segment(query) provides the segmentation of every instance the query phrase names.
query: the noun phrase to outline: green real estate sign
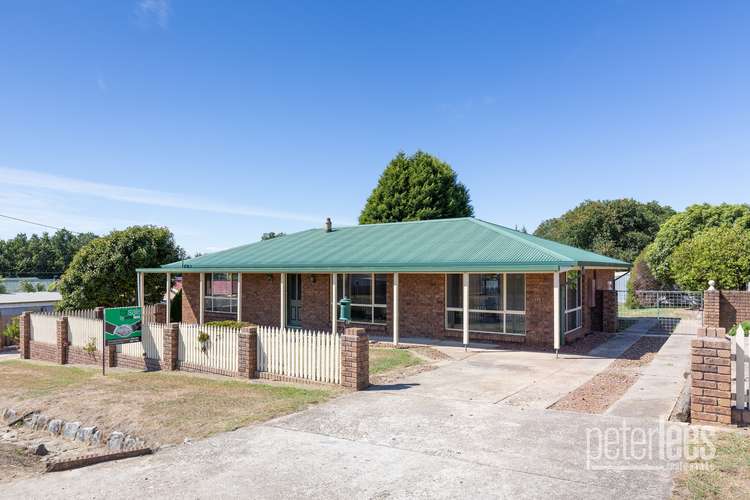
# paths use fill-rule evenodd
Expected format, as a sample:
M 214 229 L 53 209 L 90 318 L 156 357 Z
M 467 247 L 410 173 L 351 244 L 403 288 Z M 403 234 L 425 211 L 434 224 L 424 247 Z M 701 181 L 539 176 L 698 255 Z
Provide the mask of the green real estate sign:
M 142 326 L 142 307 L 118 307 L 104 309 L 104 319 L 105 339 L 106 345 L 113 345 L 137 342 L 141 342 Z

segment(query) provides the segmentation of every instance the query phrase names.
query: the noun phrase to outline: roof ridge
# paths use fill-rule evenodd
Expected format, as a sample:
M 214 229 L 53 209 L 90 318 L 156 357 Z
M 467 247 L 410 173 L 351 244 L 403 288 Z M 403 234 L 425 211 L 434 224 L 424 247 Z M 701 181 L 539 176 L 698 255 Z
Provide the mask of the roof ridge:
M 361 224 L 347 225 L 337 226 L 340 228 L 352 228 L 374 226 L 396 225 L 403 224 L 429 223 L 433 223 L 449 221 L 466 220 L 470 220 L 475 218 L 473 217 L 451 217 L 453 218 L 431 219 L 412 220 L 402 221 L 386 222 L 366 224 Z
M 485 221 L 478 218 L 472 218 L 473 221 L 481 225 L 486 226 L 495 231 L 506 235 L 518 241 L 521 241 L 530 244 L 546 253 L 550 254 L 554 257 L 561 258 L 562 260 L 575 261 L 569 257 L 550 249 L 528 238 L 523 237 L 517 234 L 517 231 L 511 229 L 503 226 Z

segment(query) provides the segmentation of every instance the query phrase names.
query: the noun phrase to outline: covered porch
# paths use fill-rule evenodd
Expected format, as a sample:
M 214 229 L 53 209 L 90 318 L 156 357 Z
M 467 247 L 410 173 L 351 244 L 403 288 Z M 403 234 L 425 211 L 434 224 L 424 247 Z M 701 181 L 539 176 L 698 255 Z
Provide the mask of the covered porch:
M 550 272 L 518 269 L 502 272 L 266 272 L 256 270 L 234 269 L 202 271 L 185 269 L 182 273 L 182 322 L 201 323 L 220 320 L 234 320 L 263 325 L 317 330 L 340 331 L 344 326 L 339 319 L 338 301 L 345 295 L 352 300 L 352 325 L 365 328 L 371 336 L 389 338 L 397 346 L 405 336 L 459 342 L 465 345 L 475 342 L 486 343 L 511 342 L 560 348 L 565 342 L 594 330 L 604 331 L 614 323 L 606 315 L 616 315 L 616 306 L 607 292 L 612 289 L 613 268 L 569 267 Z M 138 270 L 139 301 L 146 273 L 165 273 L 165 288 L 170 287 L 174 273 L 159 269 Z

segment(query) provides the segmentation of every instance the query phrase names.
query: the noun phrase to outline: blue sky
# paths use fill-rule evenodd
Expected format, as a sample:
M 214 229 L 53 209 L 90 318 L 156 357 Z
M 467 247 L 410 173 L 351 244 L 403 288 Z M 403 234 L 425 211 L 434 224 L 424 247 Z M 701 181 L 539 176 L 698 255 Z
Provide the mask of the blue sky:
M 212 251 L 256 240 L 266 231 L 292 231 L 321 225 L 328 215 L 338 224 L 353 223 L 386 164 L 399 151 L 423 149 L 450 163 L 470 190 L 477 216 L 500 224 L 533 227 L 587 199 L 630 197 L 645 201 L 655 199 L 679 209 L 696 202 L 750 201 L 750 2 L 554 1 L 481 2 L 395 1 L 206 2 L 142 0 L 49 2 L 2 2 L 0 20 L 0 213 L 78 230 L 99 232 L 145 223 L 169 226 L 188 252 Z M 36 227 L 0 219 L 0 238 L 38 231 Z

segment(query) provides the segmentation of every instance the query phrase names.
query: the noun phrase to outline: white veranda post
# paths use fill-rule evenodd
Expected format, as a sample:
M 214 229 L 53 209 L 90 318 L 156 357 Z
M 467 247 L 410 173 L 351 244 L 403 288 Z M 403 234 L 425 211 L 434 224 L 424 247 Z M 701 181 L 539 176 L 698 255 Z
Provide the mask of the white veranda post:
M 331 317 L 332 333 L 335 334 L 337 330 L 337 294 L 337 280 L 338 274 L 334 272 L 331 276 Z
M 469 343 L 469 273 L 463 273 L 463 344 L 467 347 Z
M 138 287 L 137 291 L 138 299 L 138 306 L 144 307 L 145 303 L 145 284 L 144 273 L 140 272 L 142 273 L 138 273 Z
M 200 281 L 199 288 L 200 286 L 199 297 L 199 324 L 204 324 L 205 308 L 205 273 L 200 273 Z
M 238 274 L 238 281 L 237 300 L 237 304 L 236 308 L 237 312 L 237 321 L 240 322 L 242 321 L 242 274 L 240 271 Z
M 286 328 L 286 301 L 287 297 L 286 290 L 286 273 L 281 273 L 280 276 L 280 328 Z
M 554 344 L 554 349 L 557 351 L 560 347 L 560 331 L 561 327 L 560 306 L 560 272 L 555 272 L 553 276 L 553 308 L 554 320 L 553 324 Z
M 166 273 L 166 322 L 168 325 L 171 321 L 171 273 Z
M 394 273 L 393 276 L 393 344 L 398 345 L 400 340 L 399 335 L 399 273 Z

